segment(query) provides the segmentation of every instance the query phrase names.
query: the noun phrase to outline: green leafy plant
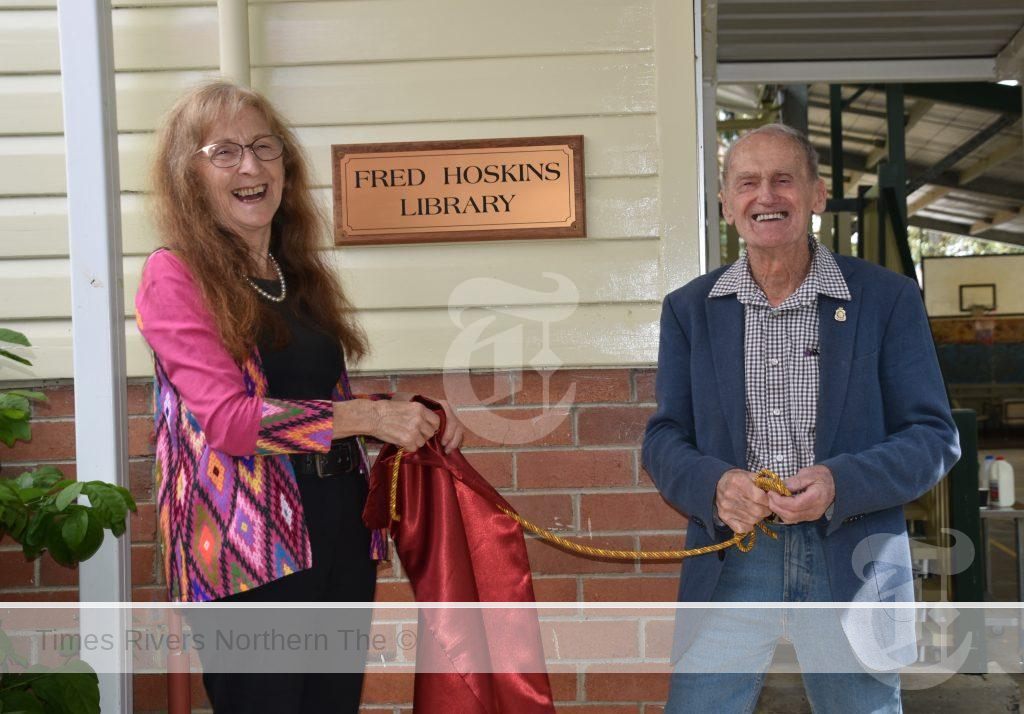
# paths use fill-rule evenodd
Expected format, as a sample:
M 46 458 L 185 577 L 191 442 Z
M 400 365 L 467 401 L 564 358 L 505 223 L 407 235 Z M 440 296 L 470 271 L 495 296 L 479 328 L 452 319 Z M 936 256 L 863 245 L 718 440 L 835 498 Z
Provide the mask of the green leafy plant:
M 0 540 L 7 536 L 21 545 L 26 559 L 33 560 L 47 552 L 60 565 L 71 567 L 95 554 L 103 541 L 107 529 L 116 537 L 124 534 L 129 511 L 135 512 L 137 507 L 129 491 L 123 487 L 101 481 L 79 482 L 66 479 L 60 470 L 52 466 L 42 466 L 13 478 L 0 478 Z M 31 665 L 15 652 L 9 637 L 0 629 L 0 714 L 99 714 L 98 678 L 87 663 L 69 656 L 62 666 L 52 669 L 39 665 Z M 31 441 L 32 403 L 47 401 L 43 393 L 29 390 L 15 389 L 0 392 L 0 441 L 12 448 L 17 441 Z M 22 346 L 31 346 L 24 334 L 0 327 L 0 343 Z M 30 366 L 28 360 L 0 346 L 0 357 Z M 9 671 L 12 663 L 25 669 L 15 675 Z M 88 497 L 88 504 L 76 502 L 79 496 Z
M 64 652 L 65 662 L 57 667 L 52 669 L 39 665 L 29 665 L 26 659 L 15 652 L 12 641 L 4 631 L 0 629 L 0 714 L 76 714 L 100 712 L 100 695 L 97 675 L 87 663 L 73 657 L 74 652 Z M 11 663 L 18 666 L 23 670 L 15 675 L 10 672 Z
M 31 402 L 46 401 L 45 395 L 35 391 L 15 389 L 0 393 L 0 441 L 12 448 L 17 440 L 30 441 Z M 28 339 L 21 333 L 5 328 L 0 328 L 0 357 L 30 366 L 30 361 L 4 348 L 2 344 L 30 346 Z

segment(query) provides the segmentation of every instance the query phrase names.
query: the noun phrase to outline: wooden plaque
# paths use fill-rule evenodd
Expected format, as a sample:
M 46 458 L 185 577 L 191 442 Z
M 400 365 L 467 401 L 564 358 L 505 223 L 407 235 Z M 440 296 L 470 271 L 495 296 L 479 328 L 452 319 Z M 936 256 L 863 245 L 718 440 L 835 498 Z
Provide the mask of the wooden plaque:
M 582 135 L 497 139 L 344 145 L 332 145 L 332 155 L 335 245 L 345 245 L 584 237 L 586 233 Z

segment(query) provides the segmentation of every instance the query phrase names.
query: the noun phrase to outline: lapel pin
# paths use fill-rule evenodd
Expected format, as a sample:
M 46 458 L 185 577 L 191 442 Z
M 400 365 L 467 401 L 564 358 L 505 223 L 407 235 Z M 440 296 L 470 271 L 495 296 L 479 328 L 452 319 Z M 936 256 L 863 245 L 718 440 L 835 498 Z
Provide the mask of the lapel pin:
M 834 319 L 838 322 L 845 322 L 847 318 L 846 311 L 844 307 L 840 307 L 835 310 Z

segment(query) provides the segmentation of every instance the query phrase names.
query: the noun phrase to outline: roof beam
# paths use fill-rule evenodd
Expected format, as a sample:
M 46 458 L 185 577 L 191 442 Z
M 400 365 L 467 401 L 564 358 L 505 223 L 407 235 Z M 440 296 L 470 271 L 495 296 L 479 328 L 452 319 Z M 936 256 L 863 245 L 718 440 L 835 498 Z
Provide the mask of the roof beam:
M 909 219 L 909 224 L 916 227 L 969 237 L 968 232 L 969 226 L 965 224 L 919 216 L 915 216 Z M 992 240 L 1009 244 L 1024 246 L 1024 234 L 998 230 L 991 230 L 984 235 L 984 240 Z
M 999 179 L 987 178 L 983 176 L 972 180 L 969 184 L 961 185 L 959 173 L 954 171 L 944 171 L 928 180 L 929 185 L 947 187 L 957 191 L 989 196 L 1001 199 L 1008 199 L 1016 204 L 1024 194 L 1024 184 Z M 844 152 L 844 166 L 849 172 L 867 172 L 866 155 Z M 826 168 L 831 164 L 831 151 L 826 148 L 819 148 L 820 164 Z M 919 164 L 907 162 L 907 174 L 922 174 L 929 168 Z
M 945 196 L 953 190 L 952 188 L 943 186 L 933 186 L 918 198 L 913 201 L 908 203 L 908 216 L 912 216 L 932 203 Z
M 996 166 L 1008 160 L 1021 151 L 1024 146 L 1024 140 L 1020 137 L 1008 137 L 994 145 L 988 156 L 962 171 L 960 175 L 960 183 L 966 184 L 971 182 Z
M 792 62 L 719 62 L 717 69 L 719 83 L 779 84 L 792 83 L 839 83 L 858 84 L 868 82 L 928 82 L 940 80 L 947 82 L 993 82 L 996 78 L 995 57 L 976 58 L 875 60 L 800 61 Z
M 996 70 L 997 80 L 1012 79 L 1024 79 L 1024 25 L 1010 41 L 996 57 Z
M 933 177 L 953 168 L 953 166 L 1003 130 L 1017 121 L 1019 116 L 1011 114 L 1004 114 L 955 149 L 942 159 L 922 173 L 909 180 L 907 188 L 909 193 L 932 181 Z
M 934 102 L 930 100 L 918 100 L 908 114 L 905 125 L 904 132 L 908 133 L 920 122 L 930 109 L 934 106 Z M 868 168 L 872 168 L 882 159 L 886 157 L 888 150 L 887 145 L 884 147 L 879 147 L 870 152 L 867 157 L 866 163 Z
M 974 236 L 1013 221 L 1020 217 L 1024 217 L 1024 207 L 1020 207 L 1014 210 L 1001 211 L 995 214 L 992 218 L 975 221 L 970 228 L 970 235 Z
M 1021 92 L 1016 88 L 1001 85 L 990 82 L 966 82 L 945 81 L 941 82 L 925 82 L 906 87 L 906 95 L 914 97 L 942 102 L 980 110 L 1014 115 L 1020 118 L 1022 106 Z

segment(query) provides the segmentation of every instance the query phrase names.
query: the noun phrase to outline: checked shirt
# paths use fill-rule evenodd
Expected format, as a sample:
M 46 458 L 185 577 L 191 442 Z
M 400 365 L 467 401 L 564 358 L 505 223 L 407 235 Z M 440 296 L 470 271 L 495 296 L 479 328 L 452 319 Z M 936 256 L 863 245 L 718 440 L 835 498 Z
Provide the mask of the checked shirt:
M 810 236 L 808 242 L 812 257 L 808 275 L 798 289 L 777 307 L 772 307 L 751 275 L 746 251 L 716 282 L 708 297 L 735 294 L 744 307 L 744 368 L 745 372 L 747 467 L 752 473 L 767 467 L 785 479 L 814 463 L 814 446 L 819 387 L 819 353 L 818 294 L 824 294 L 834 298 L 849 300 L 852 295 L 830 251 Z

